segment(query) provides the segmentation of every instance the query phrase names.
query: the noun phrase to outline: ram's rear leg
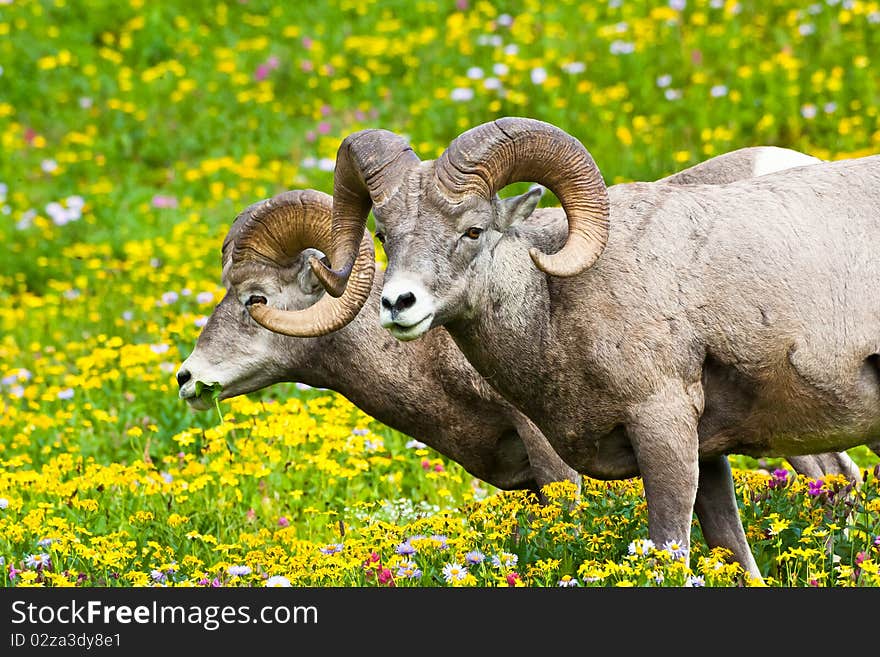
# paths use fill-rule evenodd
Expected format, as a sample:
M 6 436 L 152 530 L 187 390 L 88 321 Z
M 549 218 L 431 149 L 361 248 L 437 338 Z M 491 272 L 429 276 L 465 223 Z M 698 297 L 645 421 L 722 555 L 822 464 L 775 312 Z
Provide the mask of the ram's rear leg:
M 840 475 L 857 484 L 862 484 L 862 476 L 859 468 L 845 452 L 832 452 L 820 454 L 793 456 L 785 457 L 799 475 L 814 479 L 818 479 L 830 475 Z
M 742 523 L 737 504 L 731 470 L 726 456 L 722 455 L 699 461 L 699 483 L 695 505 L 696 513 L 705 539 L 709 547 L 723 547 L 731 551 L 734 558 L 752 578 L 760 581 L 762 578 L 747 540 Z

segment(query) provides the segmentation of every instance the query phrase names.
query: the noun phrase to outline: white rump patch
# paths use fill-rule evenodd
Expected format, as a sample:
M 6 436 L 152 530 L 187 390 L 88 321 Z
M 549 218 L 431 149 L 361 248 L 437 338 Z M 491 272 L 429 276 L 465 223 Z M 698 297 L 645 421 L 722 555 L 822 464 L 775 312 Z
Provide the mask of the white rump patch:
M 753 173 L 755 177 L 791 168 L 809 165 L 821 162 L 818 158 L 793 150 L 772 146 L 763 147 L 756 155 L 753 167 Z

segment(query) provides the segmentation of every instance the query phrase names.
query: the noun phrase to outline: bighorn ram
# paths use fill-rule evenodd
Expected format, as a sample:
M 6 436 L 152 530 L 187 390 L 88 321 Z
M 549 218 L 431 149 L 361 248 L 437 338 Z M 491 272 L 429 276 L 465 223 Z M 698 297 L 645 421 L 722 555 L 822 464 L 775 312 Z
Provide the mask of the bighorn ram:
M 415 339 L 443 324 L 478 372 L 538 426 L 564 460 L 581 473 L 600 478 L 643 476 L 651 537 L 658 546 L 674 540 L 689 544 L 692 515 L 695 509 L 708 543 L 726 546 L 754 578 L 760 576 L 739 520 L 727 453 L 756 455 L 807 454 L 851 448 L 875 437 L 880 429 L 880 309 L 876 287 L 880 274 L 875 242 L 880 229 L 880 156 L 805 166 L 719 186 L 640 183 L 606 187 L 594 160 L 580 142 L 557 127 L 533 119 L 507 118 L 481 125 L 458 136 L 437 160 L 421 162 L 404 139 L 385 130 L 364 130 L 346 138 L 338 152 L 334 179 L 332 270 L 316 260 L 310 264 L 331 294 L 343 294 L 371 205 L 389 257 L 379 313 L 383 325 L 399 340 Z M 496 192 L 511 182 L 530 180 L 550 188 L 559 198 L 570 227 L 564 240 L 529 228 L 525 221 L 535 205 L 525 194 L 518 204 L 500 204 Z
M 526 488 L 535 490 L 549 482 L 565 478 L 576 479 L 577 474 L 563 464 L 534 425 L 482 381 L 443 329 L 434 331 L 417 343 L 402 343 L 388 336 L 377 323 L 383 273 L 376 271 L 368 304 L 351 322 L 325 337 L 299 338 L 271 332 L 252 322 L 234 292 L 226 295 L 213 312 L 199 336 L 195 349 L 179 368 L 180 396 L 198 410 L 210 407 L 206 394 L 195 396 L 196 382 L 221 384 L 223 399 L 245 394 L 282 381 L 296 381 L 340 391 L 369 414 L 407 434 L 420 439 L 457 462 L 474 475 L 504 489 Z M 225 239 L 222 252 L 222 280 L 227 289 L 233 276 L 240 283 L 255 278 L 263 295 L 274 289 L 287 309 L 307 308 L 325 295 L 307 264 L 308 256 L 321 254 L 313 250 L 296 251 L 297 227 L 330 223 L 331 197 L 317 192 L 290 192 L 247 209 L 238 216 Z M 709 160 L 677 175 L 711 180 L 752 174 L 754 156 L 764 149 L 745 149 Z M 257 223 L 266 212 L 306 220 L 285 223 L 277 236 L 285 252 L 268 252 L 271 259 L 283 262 L 283 267 L 255 254 L 241 236 L 267 230 Z M 859 471 L 845 453 L 790 458 L 797 472 L 814 478 L 832 473 L 858 479 Z M 550 212 L 546 229 L 564 238 L 567 228 L 563 217 Z M 784 151 L 790 163 L 808 157 L 795 151 Z

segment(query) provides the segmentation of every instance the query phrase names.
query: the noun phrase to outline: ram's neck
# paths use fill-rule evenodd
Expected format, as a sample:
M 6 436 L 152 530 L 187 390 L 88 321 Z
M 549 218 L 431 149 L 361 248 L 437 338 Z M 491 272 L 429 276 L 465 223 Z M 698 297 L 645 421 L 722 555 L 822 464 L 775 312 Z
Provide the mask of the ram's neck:
M 447 325 L 447 329 L 465 356 L 476 369 L 496 390 L 530 416 L 541 414 L 544 395 L 535 395 L 534 391 L 544 388 L 553 375 L 553 354 L 548 353 L 548 346 L 555 343 L 551 302 L 546 277 L 535 269 L 527 252 L 528 244 L 518 239 L 505 240 L 496 247 L 491 266 L 486 268 L 486 279 L 478 287 L 482 296 L 471 301 L 472 312 L 466 317 Z
M 398 341 L 379 325 L 378 314 L 381 277 L 379 273 L 370 297 L 358 315 L 350 324 L 331 334 L 318 338 L 306 365 L 289 370 L 288 379 L 339 392 L 370 416 L 406 434 L 423 439 L 436 434 L 454 411 L 440 381 L 433 370 L 434 364 L 443 359 L 443 353 L 454 347 L 446 334 L 430 333 L 421 340 L 405 343 Z

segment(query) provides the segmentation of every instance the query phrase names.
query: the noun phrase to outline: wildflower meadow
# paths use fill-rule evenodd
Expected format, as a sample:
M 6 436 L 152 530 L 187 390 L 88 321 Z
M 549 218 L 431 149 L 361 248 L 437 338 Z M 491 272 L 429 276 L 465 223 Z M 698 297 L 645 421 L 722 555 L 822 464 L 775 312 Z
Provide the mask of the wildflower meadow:
M 831 160 L 880 152 L 880 2 L 856 0 L 668 0 L 560 0 L 337 0 L 297 3 L 256 0 L 0 0 L 0 556 L 3 586 L 533 586 L 741 586 L 753 584 L 720 550 L 708 550 L 695 520 L 690 563 L 682 561 L 680 544 L 651 544 L 641 479 L 551 484 L 543 507 L 532 494 L 496 490 L 414 439 L 381 425 L 336 393 L 289 382 L 196 413 L 177 397 L 175 373 L 224 290 L 220 283 L 220 246 L 235 214 L 255 201 L 298 187 L 331 192 L 336 149 L 346 134 L 372 126 L 406 135 L 422 158 L 435 157 L 461 131 L 500 116 L 531 116 L 555 124 L 582 140 L 609 183 L 655 179 L 740 146 L 779 145 Z M 786 460 L 731 457 L 743 522 L 766 583 L 776 587 L 880 586 L 880 468 L 877 456 L 862 446 L 848 452 L 861 468 L 865 483 L 796 477 Z

